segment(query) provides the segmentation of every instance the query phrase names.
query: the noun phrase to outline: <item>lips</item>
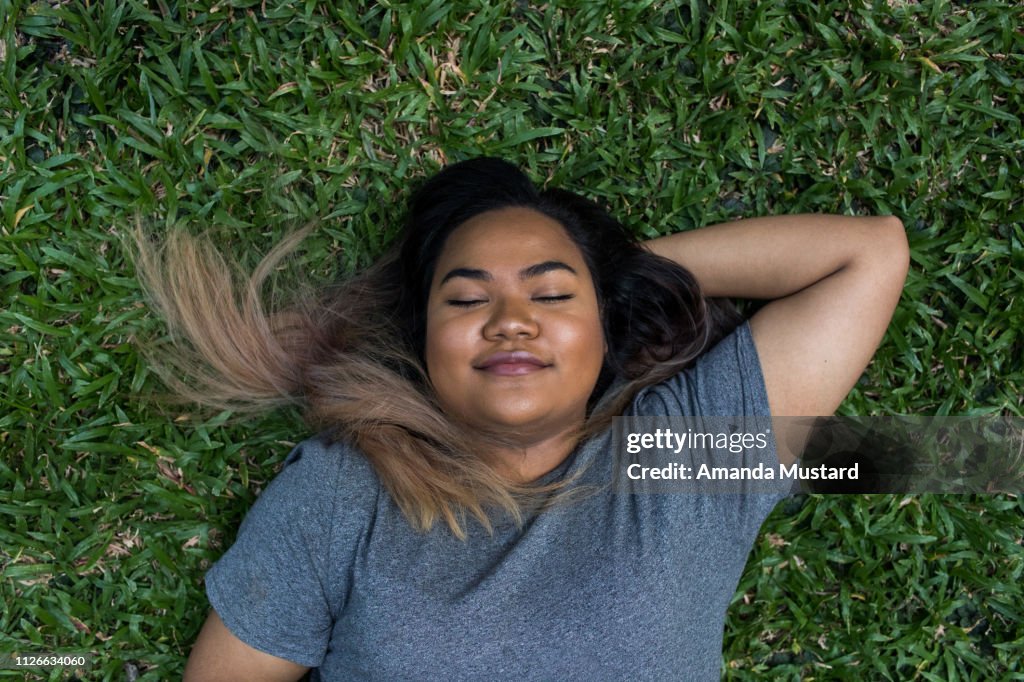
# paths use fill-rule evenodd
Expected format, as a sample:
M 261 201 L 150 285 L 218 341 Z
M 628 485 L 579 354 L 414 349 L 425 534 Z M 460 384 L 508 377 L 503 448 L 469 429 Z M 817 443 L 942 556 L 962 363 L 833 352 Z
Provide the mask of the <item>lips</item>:
M 532 373 L 551 366 L 532 354 L 525 351 L 502 351 L 489 356 L 475 367 L 475 368 L 500 376 L 517 376 Z

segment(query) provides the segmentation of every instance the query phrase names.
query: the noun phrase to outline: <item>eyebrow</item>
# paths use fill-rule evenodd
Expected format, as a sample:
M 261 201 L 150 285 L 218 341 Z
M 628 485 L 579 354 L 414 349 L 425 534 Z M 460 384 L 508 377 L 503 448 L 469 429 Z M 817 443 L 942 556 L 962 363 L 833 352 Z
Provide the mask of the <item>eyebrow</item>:
M 562 261 L 549 260 L 523 268 L 519 273 L 519 279 L 524 280 L 539 276 L 552 271 L 564 270 L 578 276 L 575 269 Z M 481 281 L 493 281 L 493 276 L 486 270 L 470 268 L 455 268 L 446 274 L 438 286 L 442 285 L 454 278 L 461 277 Z

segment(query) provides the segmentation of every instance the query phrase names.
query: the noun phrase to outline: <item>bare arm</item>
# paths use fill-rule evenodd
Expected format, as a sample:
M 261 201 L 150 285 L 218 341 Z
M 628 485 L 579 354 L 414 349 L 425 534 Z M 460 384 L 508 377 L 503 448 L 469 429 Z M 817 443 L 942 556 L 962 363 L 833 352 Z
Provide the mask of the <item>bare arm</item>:
M 648 249 L 682 264 L 694 273 L 707 295 L 773 299 L 751 318 L 751 329 L 763 369 L 772 416 L 812 416 L 832 414 L 863 372 L 884 334 L 903 287 L 908 268 L 909 251 L 902 223 L 895 217 L 868 218 L 815 215 L 800 215 L 747 219 L 647 241 Z M 780 451 L 780 458 L 791 462 L 793 454 Z
M 293 682 L 299 679 L 308 671 L 306 667 L 265 653 L 247 645 L 230 632 L 215 611 L 211 610 L 192 650 L 184 674 L 184 682 L 225 682 L 237 680 L 248 680 L 254 682 Z

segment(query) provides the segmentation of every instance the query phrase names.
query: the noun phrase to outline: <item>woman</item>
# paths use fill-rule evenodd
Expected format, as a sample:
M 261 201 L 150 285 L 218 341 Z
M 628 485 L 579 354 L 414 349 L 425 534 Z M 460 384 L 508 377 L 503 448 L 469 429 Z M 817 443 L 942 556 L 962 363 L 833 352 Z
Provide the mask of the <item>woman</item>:
M 250 511 L 234 545 L 205 577 L 212 610 L 188 661 L 185 680 L 295 680 L 314 667 L 320 679 L 718 679 L 724 616 L 759 526 L 787 488 L 744 495 L 629 495 L 612 489 L 612 415 L 823 415 L 833 412 L 864 369 L 886 328 L 906 276 L 909 248 L 897 218 L 789 216 L 743 220 L 638 244 L 597 205 L 564 191 L 538 192 L 520 171 L 497 159 L 476 159 L 451 166 L 429 180 L 412 198 L 402 243 L 372 271 L 327 292 L 319 301 L 265 319 L 254 299 L 259 283 L 290 243 L 264 260 L 248 290 L 245 311 L 235 309 L 218 263 L 180 241 L 164 271 L 143 244 L 139 269 L 172 326 L 189 337 L 211 371 L 198 372 L 192 395 L 217 404 L 267 404 L 300 398 L 320 436 L 300 444 Z M 731 330 L 729 315 L 703 297 L 772 298 L 750 320 Z M 745 466 L 793 461 L 788 434 L 777 434 L 778 450 L 746 450 Z

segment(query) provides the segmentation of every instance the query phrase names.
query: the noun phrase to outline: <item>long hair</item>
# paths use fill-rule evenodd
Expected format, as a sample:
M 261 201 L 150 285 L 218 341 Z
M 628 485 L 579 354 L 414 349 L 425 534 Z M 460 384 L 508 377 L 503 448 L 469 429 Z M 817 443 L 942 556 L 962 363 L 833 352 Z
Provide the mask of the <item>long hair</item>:
M 286 305 L 268 310 L 260 293 L 270 272 L 299 245 L 306 231 L 296 232 L 273 249 L 242 283 L 231 275 L 238 267 L 218 253 L 209 241 L 174 230 L 159 249 L 136 229 L 133 253 L 137 272 L 152 303 L 164 317 L 176 343 L 172 349 L 149 347 L 148 358 L 170 389 L 184 400 L 233 411 L 266 410 L 298 402 L 309 424 L 329 438 L 350 441 L 368 458 L 381 482 L 412 525 L 425 532 L 441 519 L 461 538 L 468 514 L 490 529 L 490 513 L 504 511 L 519 521 L 524 505 L 540 492 L 558 489 L 558 483 L 541 488 L 506 480 L 483 455 L 497 444 L 493 436 L 464 429 L 441 411 L 423 363 L 427 298 L 437 261 L 451 232 L 477 214 L 506 207 L 529 207 L 559 222 L 579 248 L 594 281 L 608 353 L 577 438 L 584 440 L 606 428 L 642 388 L 659 382 L 684 369 L 742 319 L 733 309 L 704 298 L 694 277 L 686 269 L 643 248 L 633 235 L 596 203 L 560 188 L 541 191 L 517 167 L 496 158 L 479 158 L 451 165 L 427 180 L 410 198 L 401 239 L 373 266 L 356 276 L 296 296 Z

